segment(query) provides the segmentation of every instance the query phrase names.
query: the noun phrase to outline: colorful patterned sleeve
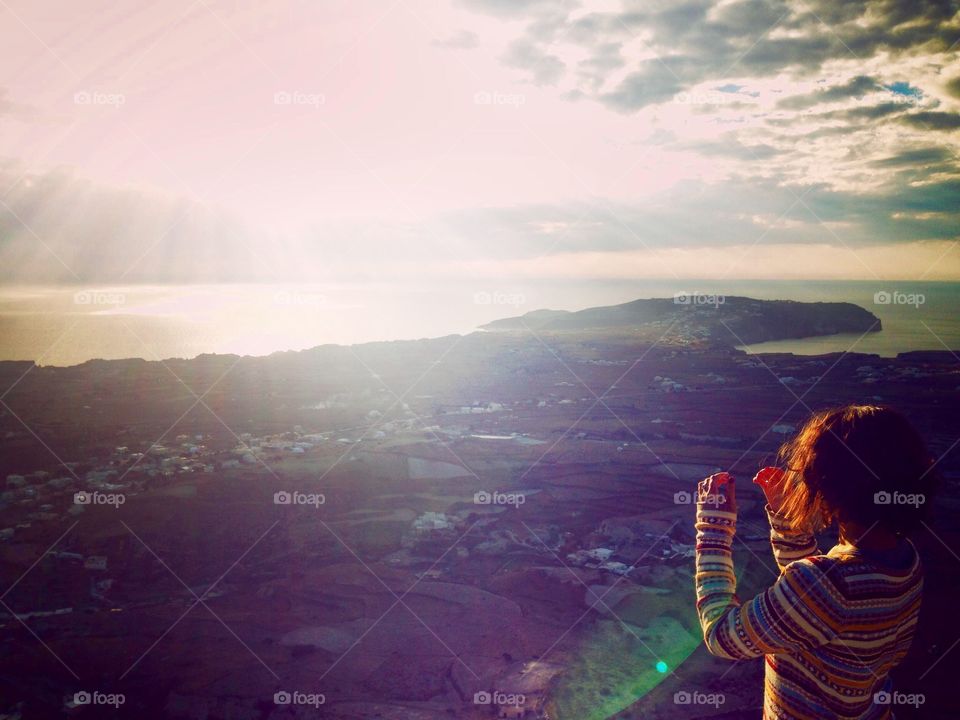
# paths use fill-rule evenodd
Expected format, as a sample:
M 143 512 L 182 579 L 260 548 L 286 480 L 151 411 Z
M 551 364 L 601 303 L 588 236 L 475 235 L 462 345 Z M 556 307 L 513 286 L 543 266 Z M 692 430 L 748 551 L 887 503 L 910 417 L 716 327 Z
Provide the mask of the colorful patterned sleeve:
M 743 605 L 737 597 L 732 557 L 732 546 L 736 522 L 736 513 L 701 504 L 697 508 L 696 575 L 697 610 L 706 645 L 711 654 L 728 659 L 745 659 L 787 651 L 817 647 L 835 637 L 840 615 L 833 602 L 835 596 L 823 574 L 810 559 L 802 559 L 786 565 L 773 586 Z
M 775 560 L 781 572 L 793 561 L 820 554 L 814 535 L 806 531 L 794 528 L 784 516 L 772 510 L 768 504 L 765 509 L 770 525 L 771 544 Z

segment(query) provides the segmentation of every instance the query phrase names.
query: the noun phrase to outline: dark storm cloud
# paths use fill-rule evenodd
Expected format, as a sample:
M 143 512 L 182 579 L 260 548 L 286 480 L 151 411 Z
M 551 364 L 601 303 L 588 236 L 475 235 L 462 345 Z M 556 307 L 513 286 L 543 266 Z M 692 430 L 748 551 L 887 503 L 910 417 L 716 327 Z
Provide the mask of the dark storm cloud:
M 778 103 L 778 107 L 790 109 L 806 109 L 822 103 L 827 103 L 854 98 L 861 98 L 868 93 L 876 90 L 881 87 L 880 83 L 872 77 L 862 75 L 852 78 L 847 82 L 804 95 L 799 95 L 786 98 Z
M 862 119 L 877 119 L 904 112 L 907 108 L 902 103 L 888 102 L 870 106 L 857 107 L 842 111 L 838 114 L 849 120 Z
M 953 97 L 960 98 L 960 75 L 948 81 L 945 86 L 948 93 Z
M 960 128 L 960 113 L 936 111 L 922 111 L 904 115 L 899 119 L 903 123 L 919 129 L 938 130 L 950 131 Z
M 613 109 L 624 112 L 632 111 L 638 106 L 659 103 L 673 98 L 686 88 L 693 84 L 698 75 L 699 64 L 696 58 L 684 55 L 676 55 L 668 57 L 645 60 L 638 64 L 638 69 L 628 75 L 614 90 L 600 94 L 598 98 L 605 104 Z
M 933 146 L 903 151 L 892 156 L 873 161 L 873 165 L 877 167 L 894 167 L 909 166 L 920 164 L 940 163 L 949 159 L 953 156 L 948 149 Z

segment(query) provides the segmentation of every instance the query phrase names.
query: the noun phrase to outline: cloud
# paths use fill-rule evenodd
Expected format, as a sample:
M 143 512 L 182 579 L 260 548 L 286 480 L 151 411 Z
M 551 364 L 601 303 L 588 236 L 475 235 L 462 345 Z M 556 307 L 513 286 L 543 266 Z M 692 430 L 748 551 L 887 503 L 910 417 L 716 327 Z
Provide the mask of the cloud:
M 466 6 L 493 14 L 534 19 L 518 42 L 528 55 L 536 55 L 532 45 L 553 43 L 558 37 L 593 59 L 578 64 L 582 85 L 578 90 L 621 112 L 635 111 L 662 101 L 679 90 L 704 81 L 738 76 L 757 78 L 787 74 L 810 77 L 835 60 L 863 62 L 882 53 L 894 58 L 908 54 L 946 52 L 957 39 L 957 9 L 950 2 L 893 0 L 871 3 L 837 3 L 832 0 L 786 3 L 775 0 L 737 0 L 721 4 L 704 0 L 655 0 L 627 3 L 624 10 L 590 13 L 577 8 L 545 10 L 545 3 L 486 0 L 463 0 Z M 797 108 L 813 103 L 862 95 L 876 88 L 878 80 L 861 73 L 823 94 L 783 100 Z M 634 42 L 640 57 L 611 88 L 608 75 L 611 46 Z M 542 33 L 543 17 L 551 17 L 552 33 Z
M 945 88 L 950 96 L 957 98 L 960 98 L 960 76 L 958 76 L 949 80 L 946 84 Z
M 558 81 L 565 71 L 565 66 L 557 57 L 547 54 L 538 45 L 522 39 L 511 43 L 504 57 L 504 63 L 510 67 L 526 70 L 531 76 L 533 83 L 537 85 L 553 85 Z
M 681 145 L 680 148 L 686 148 L 707 156 L 720 156 L 755 161 L 766 160 L 784 154 L 787 150 L 763 143 L 747 144 L 742 142 L 734 136 L 728 136 L 719 140 L 706 142 L 692 143 L 686 146 Z
M 486 254 L 509 258 L 545 257 L 556 253 L 617 252 L 650 249 L 683 248 L 689 249 L 734 247 L 755 242 L 762 245 L 813 244 L 852 248 L 898 245 L 922 241 L 947 241 L 957 239 L 960 216 L 955 200 L 960 189 L 960 180 L 934 180 L 932 166 L 922 185 L 914 183 L 917 173 L 894 177 L 888 185 L 872 192 L 837 192 L 824 185 L 788 187 L 781 182 L 742 178 L 721 183 L 685 182 L 640 201 L 573 201 L 569 203 L 465 210 L 449 214 L 442 227 L 444 235 L 461 238 L 463 247 L 477 247 L 478 258 Z
M 903 115 L 900 119 L 903 123 L 919 129 L 946 130 L 954 130 L 960 128 L 960 113 L 953 112 L 933 111 L 923 111 Z
M 940 163 L 948 160 L 953 156 L 948 149 L 932 146 L 902 151 L 892 156 L 873 161 L 873 165 L 877 167 L 900 167 L 921 164 Z
M 791 109 L 805 109 L 819 104 L 828 103 L 851 98 L 861 98 L 869 92 L 877 90 L 880 86 L 876 79 L 868 76 L 859 75 L 844 83 L 803 95 L 796 95 L 785 99 L 777 103 L 779 107 Z
M 118 281 L 137 282 L 189 282 L 218 278 L 225 282 L 256 276 L 258 267 L 269 269 L 269 255 L 252 256 L 250 231 L 221 211 L 200 205 L 188 199 L 155 192 L 101 186 L 64 169 L 42 174 L 22 174 L 12 162 L 0 170 L 0 185 L 9 189 L 0 208 L 0 279 L 5 281 L 82 282 Z
M 833 0 L 629 0 L 601 11 L 582 6 L 547 11 L 540 3 L 517 4 L 508 23 L 518 33 L 504 62 L 540 84 L 555 84 L 559 97 L 631 117 L 648 130 L 669 128 L 674 136 L 663 148 L 682 154 L 694 177 L 698 168 L 715 178 L 799 187 L 821 186 L 856 203 L 864 193 L 881 193 L 906 181 L 937 184 L 960 177 L 959 146 L 953 133 L 960 125 L 960 78 L 948 76 L 960 53 L 960 9 L 955 2 L 936 0 L 881 0 L 871 3 L 838 3 Z M 944 229 L 924 222 L 910 226 L 910 232 L 944 235 Z M 935 149 L 909 156 L 902 151 L 931 147 Z M 890 234 L 883 228 L 871 229 L 881 237 Z
M 844 110 L 823 114 L 821 117 L 825 119 L 832 119 L 841 118 L 847 120 L 871 120 L 885 118 L 891 115 L 904 113 L 909 110 L 909 106 L 902 103 L 892 102 L 884 102 L 874 105 L 868 105 L 858 106 Z
M 595 92 L 602 83 L 602 77 L 625 66 L 626 62 L 621 52 L 621 44 L 614 42 L 609 42 L 596 47 L 592 56 L 580 61 L 577 66 L 577 73 L 582 80 L 589 88 L 590 92 Z
M 668 58 L 664 60 L 657 59 L 644 61 L 638 70 L 631 73 L 613 90 L 599 95 L 599 100 L 612 109 L 622 112 L 628 112 L 640 107 L 669 100 L 675 97 L 686 85 L 680 77 L 684 72 L 684 64 L 689 65 L 689 61 L 683 58 Z
M 179 197 L 98 185 L 66 171 L 23 177 L 3 200 L 11 209 L 0 208 L 0 281 L 27 283 L 186 283 L 296 280 L 349 282 L 388 278 L 397 272 L 415 273 L 418 266 L 458 268 L 460 262 L 529 262 L 600 253 L 666 252 L 749 247 L 835 246 L 845 251 L 954 240 L 958 237 L 960 180 L 938 176 L 946 157 L 935 145 L 908 149 L 884 159 L 878 167 L 893 171 L 887 184 L 870 192 L 836 191 L 825 184 L 789 185 L 783 175 L 766 178 L 733 178 L 722 182 L 684 181 L 639 200 L 596 198 L 503 207 L 479 207 L 451 210 L 413 225 L 372 224 L 362 218 L 353 224 L 318 226 L 294 236 L 275 237 L 243 224 L 228 214 Z M 778 149 L 759 146 L 747 149 L 733 143 L 727 146 L 689 148 L 711 156 L 765 154 L 781 162 Z M 0 169 L 2 185 L 12 184 L 18 168 Z M 676 269 L 681 273 L 686 265 L 678 257 Z
M 576 4 L 570 0 L 459 0 L 461 4 L 472 10 L 492 15 L 507 17 L 521 17 L 546 10 L 562 9 L 566 7 L 572 7 Z
M 466 30 L 462 30 L 442 40 L 435 40 L 433 43 L 434 46 L 446 49 L 473 49 L 479 46 L 479 38 L 477 34 L 471 31 Z

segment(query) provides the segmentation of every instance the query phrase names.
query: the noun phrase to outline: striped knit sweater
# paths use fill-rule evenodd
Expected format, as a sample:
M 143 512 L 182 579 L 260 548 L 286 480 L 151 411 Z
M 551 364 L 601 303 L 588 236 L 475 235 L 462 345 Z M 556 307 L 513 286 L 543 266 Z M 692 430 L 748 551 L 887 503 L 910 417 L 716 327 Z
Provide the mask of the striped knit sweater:
M 814 536 L 792 529 L 783 517 L 767 508 L 773 553 L 781 574 L 771 588 L 744 603 L 738 599 L 731 551 L 737 514 L 702 503 L 697 508 L 696 580 L 697 608 L 706 646 L 716 656 L 737 660 L 765 656 L 764 718 L 780 720 L 892 719 L 890 670 L 904 658 L 914 635 L 922 589 L 921 567 L 914 545 L 904 540 L 906 560 L 897 567 L 880 563 L 850 545 L 837 545 L 824 555 L 819 553 Z

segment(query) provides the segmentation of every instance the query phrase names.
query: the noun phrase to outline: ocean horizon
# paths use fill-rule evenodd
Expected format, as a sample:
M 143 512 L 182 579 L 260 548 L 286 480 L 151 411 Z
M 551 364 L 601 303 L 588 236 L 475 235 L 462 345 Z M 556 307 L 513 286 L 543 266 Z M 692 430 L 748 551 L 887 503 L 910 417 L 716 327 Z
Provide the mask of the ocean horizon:
M 788 352 L 804 355 L 851 351 L 890 357 L 909 350 L 960 350 L 960 321 L 955 310 L 960 302 L 960 282 L 891 282 L 852 280 L 643 280 L 547 281 L 494 284 L 462 282 L 425 286 L 389 283 L 292 285 L 275 284 L 80 286 L 7 286 L 0 289 L 0 360 L 31 360 L 43 365 L 72 366 L 93 359 L 143 358 L 149 360 L 195 357 L 204 353 L 261 355 L 325 345 L 410 340 L 473 332 L 485 323 L 539 309 L 576 310 L 646 298 L 691 293 L 816 302 L 852 302 L 876 314 L 883 324 L 881 333 L 843 334 L 770 342 L 744 347 L 749 352 Z

